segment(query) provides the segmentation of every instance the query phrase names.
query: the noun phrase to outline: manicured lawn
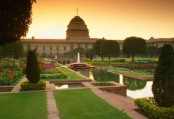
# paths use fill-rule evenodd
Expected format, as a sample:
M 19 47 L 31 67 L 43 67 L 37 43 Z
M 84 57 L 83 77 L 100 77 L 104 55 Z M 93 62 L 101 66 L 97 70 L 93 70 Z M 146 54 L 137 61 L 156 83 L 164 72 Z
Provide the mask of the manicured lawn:
M 81 89 L 79 90 L 70 90 L 54 91 L 54 94 L 56 99 L 57 105 L 59 109 L 61 119 L 131 119 L 122 111 L 120 111 L 113 107 L 103 100 L 97 96 L 89 89 Z
M 155 75 L 144 73 L 146 72 L 139 72 L 141 73 L 130 71 L 132 70 L 127 71 L 123 68 L 109 67 L 103 67 L 106 68 L 112 71 L 117 71 L 125 73 L 134 75 L 138 76 L 147 77 L 152 77 Z
M 135 57 L 134 59 L 135 61 L 140 60 L 147 60 L 158 61 L 158 58 L 154 58 L 144 57 Z M 110 61 L 113 61 L 123 59 L 126 61 L 130 62 L 132 60 L 131 56 L 130 58 L 117 58 L 111 57 Z M 96 58 L 92 60 L 94 61 L 102 61 L 102 58 L 100 57 L 96 57 Z M 104 57 L 104 61 L 109 61 L 109 58 L 108 57 Z
M 0 94 L 0 119 L 47 119 L 47 115 L 46 98 L 46 93 L 44 92 L 34 92 L 30 93 L 18 93 L 4 94 Z
M 68 80 L 83 80 L 86 79 L 78 75 L 70 70 L 66 68 L 62 68 L 60 69 L 67 73 L 68 77 Z
M 125 73 L 134 75 L 138 76 L 147 77 L 153 77 L 155 75 L 151 75 L 143 72 L 141 73 L 134 72 L 128 71 L 124 72 Z

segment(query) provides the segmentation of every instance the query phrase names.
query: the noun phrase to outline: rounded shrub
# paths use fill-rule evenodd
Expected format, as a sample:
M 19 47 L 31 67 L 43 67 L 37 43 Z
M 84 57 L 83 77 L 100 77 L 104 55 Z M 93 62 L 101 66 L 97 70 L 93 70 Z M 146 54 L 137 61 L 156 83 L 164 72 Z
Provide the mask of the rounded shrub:
M 37 83 L 40 79 L 40 72 L 38 63 L 36 55 L 34 51 L 30 50 L 28 53 L 27 58 L 26 73 L 26 76 L 29 81 L 29 83 Z
M 38 81 L 38 82 L 34 84 L 32 83 L 27 82 L 29 81 L 25 81 L 20 84 L 21 88 L 22 91 L 26 91 L 35 90 L 45 90 L 46 88 L 46 82 L 44 81 Z

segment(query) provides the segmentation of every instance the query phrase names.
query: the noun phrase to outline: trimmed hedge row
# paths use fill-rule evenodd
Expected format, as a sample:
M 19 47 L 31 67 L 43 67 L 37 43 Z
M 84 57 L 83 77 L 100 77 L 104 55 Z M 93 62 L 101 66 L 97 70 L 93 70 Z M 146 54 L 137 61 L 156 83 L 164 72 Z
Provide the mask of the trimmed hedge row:
M 63 75 L 59 73 L 54 73 L 56 74 L 41 74 L 41 77 L 39 78 L 44 79 L 56 79 L 67 78 L 67 75 Z
M 112 86 L 112 83 L 108 82 L 96 82 L 94 83 L 93 84 L 93 85 L 98 86 Z
M 154 104 L 152 103 L 154 100 L 152 97 L 150 98 L 143 98 L 135 99 L 134 101 L 135 105 L 136 105 L 145 112 L 146 112 L 146 115 L 147 113 L 149 117 L 155 119 L 174 119 L 174 107 L 169 108 L 163 107 L 158 107 Z
M 26 91 L 35 90 L 45 90 L 46 88 L 46 82 L 44 81 L 38 81 L 38 82 L 34 84 L 32 83 L 27 82 L 29 81 L 25 81 L 20 84 L 21 88 L 22 91 Z

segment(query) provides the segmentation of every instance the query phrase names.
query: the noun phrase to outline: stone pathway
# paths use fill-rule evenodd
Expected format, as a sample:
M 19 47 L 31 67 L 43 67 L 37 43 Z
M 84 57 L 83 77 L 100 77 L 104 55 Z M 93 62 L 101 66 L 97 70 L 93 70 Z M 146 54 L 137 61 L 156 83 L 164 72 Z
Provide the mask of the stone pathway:
M 91 88 L 92 91 L 101 98 L 103 99 L 110 104 L 116 108 L 120 110 L 122 110 L 130 116 L 131 118 L 136 119 L 148 119 L 148 118 L 142 115 L 135 111 L 136 108 L 137 110 L 137 108 L 134 104 L 134 103 L 133 99 L 119 95 L 107 92 L 102 91 L 99 89 L 95 88 Z
M 22 78 L 20 82 L 11 90 L 11 93 L 16 93 L 20 92 L 21 88 L 20 86 L 21 82 L 26 81 L 27 81 L 26 77 L 25 77 L 23 78 Z
M 59 112 L 57 108 L 56 101 L 54 97 L 53 91 L 47 91 L 47 105 L 48 115 L 48 119 L 60 119 L 59 114 Z

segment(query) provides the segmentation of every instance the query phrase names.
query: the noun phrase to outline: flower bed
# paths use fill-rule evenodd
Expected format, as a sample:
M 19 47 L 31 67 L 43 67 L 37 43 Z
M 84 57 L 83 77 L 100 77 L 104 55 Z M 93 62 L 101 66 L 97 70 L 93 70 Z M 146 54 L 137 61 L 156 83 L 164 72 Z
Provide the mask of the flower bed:
M 24 75 L 23 70 L 25 68 L 24 66 L 24 62 L 20 61 L 20 62 L 17 60 L 6 59 L 2 59 L 1 61 L 0 59 L 0 86 L 4 86 L 15 85 L 22 76 Z
M 135 99 L 134 101 L 135 105 L 136 105 L 146 113 L 150 118 L 157 119 L 173 119 L 174 117 L 174 107 L 168 108 L 164 107 L 160 107 L 156 106 L 155 102 L 153 98 L 138 98 L 140 99 Z
M 43 66 L 46 70 L 47 69 L 55 68 L 55 65 L 49 62 L 45 62 Z
M 54 69 L 46 69 L 41 75 L 41 79 L 57 79 L 68 78 L 67 74 L 59 68 L 57 67 Z

